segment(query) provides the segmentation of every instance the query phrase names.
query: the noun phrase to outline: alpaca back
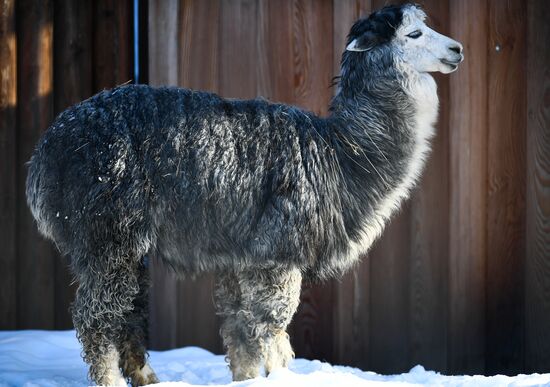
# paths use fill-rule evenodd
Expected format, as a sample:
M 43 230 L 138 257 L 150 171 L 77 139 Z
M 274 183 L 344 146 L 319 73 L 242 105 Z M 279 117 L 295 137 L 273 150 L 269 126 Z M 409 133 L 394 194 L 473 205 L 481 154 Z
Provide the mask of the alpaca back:
M 158 255 L 186 273 L 242 264 L 266 265 L 275 262 L 307 267 L 316 259 L 327 238 L 341 234 L 334 229 L 335 200 L 329 200 L 337 194 L 338 177 L 327 156 L 327 136 L 319 119 L 296 108 L 260 100 L 244 101 L 227 101 L 213 94 L 175 88 L 153 88 L 146 86 L 126 86 L 101 93 L 63 112 L 42 137 L 31 160 L 27 184 L 28 202 L 43 234 L 54 240 L 63 253 L 77 256 L 105 240 L 115 238 L 117 243 L 129 246 L 141 255 L 155 248 Z

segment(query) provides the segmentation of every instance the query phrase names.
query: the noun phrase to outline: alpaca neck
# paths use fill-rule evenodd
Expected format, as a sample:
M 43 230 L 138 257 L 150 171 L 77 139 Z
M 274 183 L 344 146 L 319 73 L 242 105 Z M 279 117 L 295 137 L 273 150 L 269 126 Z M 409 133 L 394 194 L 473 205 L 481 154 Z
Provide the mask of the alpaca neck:
M 429 150 L 429 140 L 433 134 L 433 126 L 437 114 L 438 102 L 435 84 L 431 76 L 404 69 L 385 78 L 371 79 L 364 77 L 362 82 L 342 78 L 342 87 L 332 102 L 330 119 L 339 142 L 338 156 L 343 172 L 345 197 L 348 202 L 343 206 L 346 225 L 351 241 L 350 254 L 358 255 L 365 252 L 382 232 L 384 226 L 414 185 L 423 169 L 425 159 Z

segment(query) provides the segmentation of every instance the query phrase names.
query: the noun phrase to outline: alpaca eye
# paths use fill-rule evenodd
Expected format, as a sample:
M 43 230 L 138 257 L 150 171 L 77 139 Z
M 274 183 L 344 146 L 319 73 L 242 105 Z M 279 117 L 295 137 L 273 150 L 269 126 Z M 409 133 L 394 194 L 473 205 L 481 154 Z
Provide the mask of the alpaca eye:
M 417 30 L 405 35 L 410 38 L 415 39 L 419 38 L 422 34 L 422 32 L 418 30 Z

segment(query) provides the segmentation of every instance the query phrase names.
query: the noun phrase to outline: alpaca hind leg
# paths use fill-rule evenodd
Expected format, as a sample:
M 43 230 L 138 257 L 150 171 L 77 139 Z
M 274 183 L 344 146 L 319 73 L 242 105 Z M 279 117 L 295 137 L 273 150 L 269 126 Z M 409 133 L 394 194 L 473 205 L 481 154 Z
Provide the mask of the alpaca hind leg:
M 221 317 L 222 321 L 220 332 L 224 347 L 227 353 L 226 359 L 228 362 L 233 375 L 237 373 L 242 374 L 239 370 L 239 364 L 237 360 L 247 355 L 246 354 L 239 356 L 238 353 L 243 351 L 237 346 L 239 333 L 236 320 L 238 311 L 241 310 L 241 297 L 239 283 L 237 277 L 234 272 L 226 271 L 217 274 L 215 290 L 214 291 L 214 298 L 216 313 Z
M 87 259 L 87 263 L 75 271 L 78 275 L 80 281 L 75 300 L 72 308 L 74 325 L 79 339 L 83 347 L 83 358 L 89 365 L 89 377 L 99 385 L 112 386 L 126 386 L 126 381 L 120 371 L 120 351 L 117 345 L 123 335 L 125 319 L 133 309 L 133 302 L 139 290 L 137 270 L 138 262 L 133 262 L 131 257 L 113 257 L 103 256 L 99 258 L 93 257 Z
M 227 349 L 227 353 L 234 380 L 238 381 L 253 378 L 259 376 L 261 364 L 265 363 L 267 373 L 273 369 L 287 365 L 293 355 L 285 330 L 298 306 L 301 281 L 301 275 L 298 270 L 274 268 L 270 269 L 240 271 L 229 277 L 229 286 L 220 286 L 234 293 L 237 288 L 239 293 L 238 302 L 226 304 L 227 312 L 222 327 L 222 335 Z
M 149 301 L 148 297 L 150 284 L 148 268 L 142 263 L 137 270 L 139 290 L 137 295 L 133 301 L 133 309 L 125 319 L 122 335 L 117 346 L 120 353 L 120 366 L 125 377 L 130 379 L 133 387 L 142 386 L 160 382 L 147 360 L 148 355 L 145 347 L 148 334 L 148 320 L 149 312 L 148 307 Z

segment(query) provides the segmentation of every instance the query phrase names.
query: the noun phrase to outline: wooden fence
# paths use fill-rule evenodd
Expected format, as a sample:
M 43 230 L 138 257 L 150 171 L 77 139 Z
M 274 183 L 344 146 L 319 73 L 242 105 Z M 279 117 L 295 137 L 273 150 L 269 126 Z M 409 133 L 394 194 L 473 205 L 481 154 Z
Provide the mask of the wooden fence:
M 63 329 L 71 327 L 71 321 L 67 310 L 74 293 L 74 287 L 69 286 L 70 278 L 64 261 L 60 259 L 53 245 L 39 236 L 25 199 L 24 186 L 26 175 L 26 164 L 41 132 L 47 128 L 57 114 L 69 106 L 102 90 L 131 80 L 133 72 L 132 0 L 109 1 L 37 0 L 6 0 L 1 2 L 0 25 L 0 125 L 0 245 L 2 249 L 0 277 L 0 327 L 6 329 L 26 329 L 30 328 Z
M 303 289 L 302 303 L 290 331 L 297 356 L 312 357 L 382 372 L 401 372 L 419 363 L 445 373 L 550 372 L 550 61 L 550 5 L 544 0 L 519 1 L 423 0 L 432 27 L 464 43 L 466 58 L 459 71 L 449 76 L 436 76 L 442 105 L 433 152 L 419 187 L 359 267 L 341 280 Z M 67 309 L 74 291 L 64 266 L 52 246 L 38 236 L 24 200 L 25 163 L 39 135 L 59 110 L 104 88 L 132 79 L 132 1 L 6 0 L 1 3 L 0 28 L 0 254 L 0 329 L 70 328 Z M 353 20 L 386 3 L 378 0 L 243 0 L 151 1 L 141 1 L 149 23 L 142 23 L 140 50 L 148 53 L 141 63 L 152 85 L 168 84 L 213 91 L 227 97 L 246 98 L 261 95 L 275 101 L 293 103 L 323 115 L 334 90 L 328 87 L 337 70 L 346 34 Z M 154 349 L 196 344 L 221 353 L 218 325 L 211 302 L 212 279 L 209 275 L 194 281 L 177 281 L 153 263 L 153 285 L 151 313 L 151 345 Z

